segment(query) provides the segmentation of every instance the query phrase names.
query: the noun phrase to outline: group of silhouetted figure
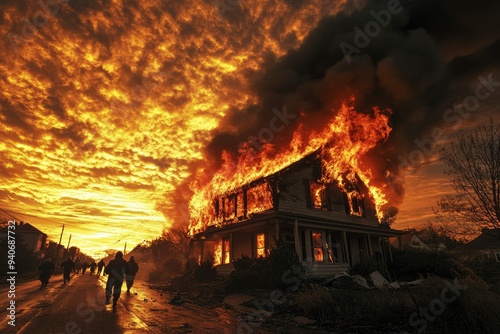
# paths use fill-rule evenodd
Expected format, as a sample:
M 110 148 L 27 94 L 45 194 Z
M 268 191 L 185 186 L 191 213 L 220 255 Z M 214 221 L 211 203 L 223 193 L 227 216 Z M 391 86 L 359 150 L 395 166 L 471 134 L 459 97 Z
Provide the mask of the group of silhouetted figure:
M 123 258 L 123 253 L 119 251 L 115 254 L 115 258 L 106 265 L 102 258 L 97 264 L 94 260 L 89 264 L 85 261 L 81 262 L 79 258 L 74 261 L 69 257 L 60 265 L 63 270 L 63 284 L 71 280 L 71 272 L 84 275 L 87 269 L 90 268 L 90 276 L 95 276 L 108 275 L 106 287 L 106 304 L 110 304 L 111 300 L 111 296 L 113 296 L 113 308 L 117 306 L 117 301 L 120 297 L 122 285 L 125 278 L 127 289 L 129 294 L 139 267 L 135 261 L 134 256 L 131 256 L 128 262 Z M 44 289 L 47 285 L 51 276 L 55 270 L 55 266 L 49 257 L 43 264 L 39 266 L 39 279 L 41 283 L 40 289 Z

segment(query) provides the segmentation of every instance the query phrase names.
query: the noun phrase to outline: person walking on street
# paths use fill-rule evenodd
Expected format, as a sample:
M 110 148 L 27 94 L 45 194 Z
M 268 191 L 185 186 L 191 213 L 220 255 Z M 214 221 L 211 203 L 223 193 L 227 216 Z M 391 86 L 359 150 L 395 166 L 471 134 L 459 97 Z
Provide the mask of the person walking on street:
M 79 274 L 81 270 L 82 266 L 81 262 L 79 257 L 77 257 L 75 261 L 75 269 L 76 274 Z
M 127 264 L 125 271 L 126 276 L 127 293 L 130 293 L 130 290 L 133 285 L 135 277 L 139 269 L 139 267 L 135 260 L 134 256 L 131 256 L 129 261 Z
M 40 289 L 42 289 L 46 287 L 52 274 L 53 274 L 55 270 L 55 265 L 51 262 L 51 258 L 47 258 L 46 262 L 39 266 L 38 270 L 40 271 L 39 278 L 40 282 L 41 280 L 41 285 Z
M 61 266 L 63 269 L 63 277 L 64 279 L 63 284 L 66 284 L 67 280 L 69 283 L 70 279 L 70 273 L 75 270 L 75 264 L 68 256 L 67 260 L 62 263 Z
M 111 295 L 113 295 L 113 308 L 115 308 L 118 300 L 120 296 L 125 273 L 126 262 L 123 258 L 123 254 L 120 250 L 115 254 L 115 258 L 109 262 L 104 271 L 108 276 L 106 287 L 106 299 L 105 304 L 110 304 Z
M 97 265 L 96 264 L 94 260 L 92 260 L 92 263 L 90 265 L 90 274 L 91 276 L 95 274 L 95 270 Z
M 104 263 L 103 259 L 101 259 L 98 264 L 98 269 L 97 276 L 100 276 L 104 267 L 105 267 L 105 261 Z
M 82 264 L 82 275 L 84 275 L 89 265 L 88 264 L 85 260 Z

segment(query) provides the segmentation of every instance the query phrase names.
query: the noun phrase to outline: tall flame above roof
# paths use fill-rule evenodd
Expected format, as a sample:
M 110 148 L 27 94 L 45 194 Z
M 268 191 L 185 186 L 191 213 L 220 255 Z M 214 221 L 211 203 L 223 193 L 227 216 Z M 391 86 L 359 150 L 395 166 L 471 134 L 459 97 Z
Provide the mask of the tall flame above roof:
M 277 152 L 272 144 L 264 145 L 262 150 L 257 153 L 249 148 L 249 143 L 243 145 L 237 157 L 224 151 L 224 162 L 220 170 L 215 173 L 210 181 L 206 183 L 192 183 L 194 194 L 190 202 L 190 209 L 193 226 L 201 223 L 205 211 L 211 206 L 214 198 L 219 195 L 227 194 L 253 181 L 273 174 L 300 160 L 313 152 L 321 149 L 320 155 L 324 172 L 322 181 L 327 182 L 337 181 L 341 185 L 345 184 L 344 177 L 353 182 L 357 174 L 368 188 L 375 202 L 379 218 L 381 218 L 383 206 L 387 203 L 384 193 L 384 189 L 373 184 L 371 169 L 365 155 L 379 143 L 387 139 L 391 131 L 388 117 L 391 111 L 375 108 L 369 113 L 359 113 L 354 108 L 354 97 L 342 104 L 340 110 L 332 111 L 332 118 L 321 131 L 311 133 L 306 137 L 299 125 L 289 146 Z M 195 230 L 202 226 L 194 226 Z

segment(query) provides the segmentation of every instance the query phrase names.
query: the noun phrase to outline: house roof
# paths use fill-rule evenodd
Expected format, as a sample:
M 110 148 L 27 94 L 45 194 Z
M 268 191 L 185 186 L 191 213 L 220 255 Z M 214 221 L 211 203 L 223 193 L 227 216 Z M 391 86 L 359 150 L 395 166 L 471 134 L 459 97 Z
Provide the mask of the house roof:
M 23 224 L 19 224 L 16 228 L 17 231 L 21 233 L 25 233 L 42 234 L 46 234 L 36 228 L 32 225 L 28 223 L 21 223 Z
M 500 249 L 500 228 L 495 229 L 483 229 L 482 234 L 473 240 L 464 246 L 468 249 L 474 249 L 478 250 L 483 249 Z
M 401 242 L 404 244 L 408 244 L 416 235 L 413 233 L 405 233 L 400 236 Z

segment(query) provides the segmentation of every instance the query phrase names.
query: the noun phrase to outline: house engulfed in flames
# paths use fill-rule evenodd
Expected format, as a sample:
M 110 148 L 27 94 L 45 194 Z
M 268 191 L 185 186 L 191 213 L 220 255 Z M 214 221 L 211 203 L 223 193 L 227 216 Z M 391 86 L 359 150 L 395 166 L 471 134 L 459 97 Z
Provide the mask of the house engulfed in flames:
M 347 269 L 364 258 L 378 256 L 387 261 L 388 251 L 387 237 L 399 236 L 400 232 L 383 226 L 379 222 L 375 205 L 368 189 L 358 177 L 344 178 L 341 185 L 338 181 L 327 183 L 319 182 L 322 178 L 321 152 L 317 151 L 273 174 L 254 181 L 224 195 L 216 196 L 205 210 L 206 214 L 191 225 L 194 242 L 193 253 L 203 261 L 213 255 L 217 271 L 222 276 L 227 275 L 233 270 L 232 261 L 239 258 L 244 254 L 254 258 L 266 256 L 277 240 L 282 240 L 286 246 L 295 251 L 303 264 L 310 269 L 312 276 L 328 276 Z

